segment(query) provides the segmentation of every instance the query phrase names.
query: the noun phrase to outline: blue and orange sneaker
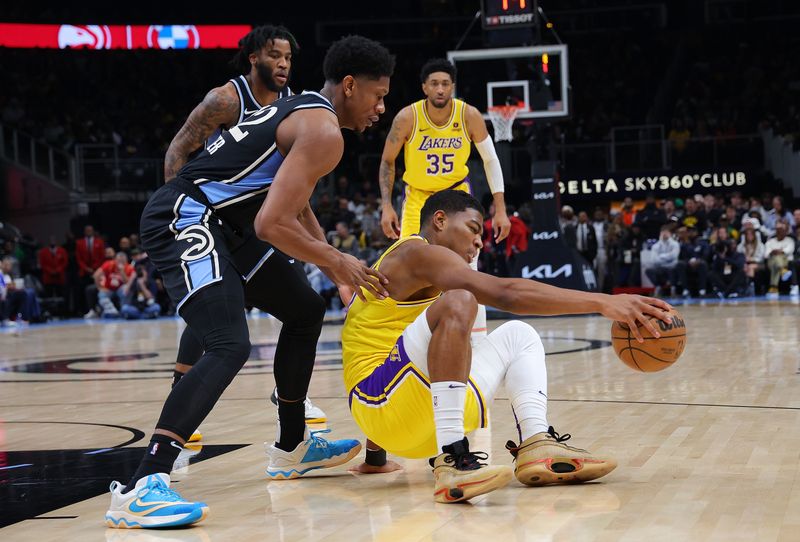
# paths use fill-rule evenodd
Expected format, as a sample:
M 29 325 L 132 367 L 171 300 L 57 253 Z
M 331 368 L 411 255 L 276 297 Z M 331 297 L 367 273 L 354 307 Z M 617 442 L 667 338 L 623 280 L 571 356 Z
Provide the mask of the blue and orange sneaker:
M 185 526 L 204 520 L 208 512 L 208 506 L 202 502 L 187 502 L 175 491 L 169 488 L 170 479 L 168 474 L 156 473 L 138 480 L 135 487 L 127 493 L 123 493 L 124 485 L 116 481 L 111 483 L 110 488 L 112 498 L 110 507 L 105 516 L 106 524 L 112 528 L 159 528 Z
M 277 448 L 274 444 L 267 447 L 267 454 L 269 458 L 269 464 L 266 471 L 267 476 L 276 480 L 297 478 L 312 470 L 324 468 L 329 468 L 344 464 L 358 455 L 362 447 L 358 440 L 348 439 L 328 441 L 318 436 L 319 433 L 329 433 L 329 429 L 309 432 L 306 427 L 305 434 L 305 440 L 299 444 L 291 453 Z

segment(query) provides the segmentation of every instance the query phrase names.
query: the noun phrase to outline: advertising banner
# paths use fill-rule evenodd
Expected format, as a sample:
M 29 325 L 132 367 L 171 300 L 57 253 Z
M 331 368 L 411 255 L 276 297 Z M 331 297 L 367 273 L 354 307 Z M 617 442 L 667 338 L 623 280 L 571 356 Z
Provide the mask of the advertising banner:
M 0 46 L 12 48 L 103 49 L 165 49 L 238 48 L 238 40 L 253 28 L 248 25 L 76 25 L 0 23 Z

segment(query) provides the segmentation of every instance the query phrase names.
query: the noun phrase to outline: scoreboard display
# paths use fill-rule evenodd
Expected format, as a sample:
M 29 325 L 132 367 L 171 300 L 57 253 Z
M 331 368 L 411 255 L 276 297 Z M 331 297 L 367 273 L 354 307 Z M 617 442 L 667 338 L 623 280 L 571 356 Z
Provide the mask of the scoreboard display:
M 537 0 L 481 0 L 481 14 L 482 26 L 484 30 L 491 30 L 534 26 L 536 24 L 535 9 L 534 5 Z

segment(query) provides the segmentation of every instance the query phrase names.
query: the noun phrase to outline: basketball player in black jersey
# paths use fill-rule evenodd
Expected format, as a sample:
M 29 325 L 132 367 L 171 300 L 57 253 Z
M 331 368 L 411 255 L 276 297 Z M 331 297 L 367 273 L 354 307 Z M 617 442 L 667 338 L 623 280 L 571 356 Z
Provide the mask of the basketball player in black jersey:
M 362 131 L 373 124 L 385 110 L 383 99 L 388 92 L 395 59 L 377 42 L 358 36 L 348 36 L 331 45 L 324 60 L 325 85 L 322 90 L 284 98 L 262 109 L 218 137 L 179 171 L 175 179 L 156 191 L 145 206 L 141 221 L 141 241 L 160 273 L 178 311 L 201 342 L 205 353 L 170 392 L 142 461 L 127 486 L 113 481 L 111 505 L 105 516 L 109 527 L 174 527 L 202 521 L 209 509 L 204 502 L 187 502 L 169 487 L 169 472 L 188 437 L 209 412 L 247 359 L 250 349 L 241 276 L 233 257 L 244 231 L 251 228 L 258 237 L 292 257 L 318 265 L 340 287 L 363 297 L 362 287 L 384 299 L 386 278 L 328 244 L 308 202 L 318 179 L 332 171 L 342 157 L 344 146 L 341 128 Z M 327 441 L 307 430 L 303 417 L 303 403 L 313 367 L 313 354 L 311 367 L 291 363 L 274 369 L 280 399 L 278 437 L 269 450 L 268 476 L 273 479 L 294 478 L 314 469 L 336 466 L 352 459 L 361 449 L 356 440 Z M 271 314 L 321 313 L 325 305 L 287 264 L 272 266 L 263 302 Z M 307 359 L 316 347 L 301 336 L 282 336 L 277 349 L 286 349 L 288 359 Z
M 237 124 L 266 105 L 292 94 L 288 84 L 291 74 L 292 61 L 299 48 L 295 38 L 288 29 L 282 26 L 263 25 L 255 28 L 240 40 L 238 51 L 230 63 L 243 75 L 230 79 L 227 83 L 208 92 L 205 98 L 192 112 L 169 146 L 165 159 L 164 179 L 169 182 L 194 152 L 217 138 L 222 132 Z M 251 293 L 264 289 L 262 266 L 271 264 L 263 257 L 283 258 L 282 253 L 275 254 L 272 248 L 252 234 L 234 256 L 246 282 L 245 291 L 246 305 L 258 307 L 258 296 Z M 173 387 L 203 354 L 201 343 L 189 328 L 185 328 L 181 336 L 173 376 Z M 306 421 L 310 423 L 324 423 L 327 419 L 324 412 L 306 398 L 304 404 Z M 190 437 L 189 443 L 202 439 L 202 432 L 197 428 Z M 271 398 L 277 405 L 277 393 L 273 391 Z

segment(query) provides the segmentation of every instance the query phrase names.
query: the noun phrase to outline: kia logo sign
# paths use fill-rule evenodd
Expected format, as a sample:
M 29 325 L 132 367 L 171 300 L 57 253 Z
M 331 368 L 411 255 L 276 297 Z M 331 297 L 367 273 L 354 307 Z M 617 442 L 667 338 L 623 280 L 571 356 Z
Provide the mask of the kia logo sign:
M 544 192 L 542 193 L 537 193 L 533 195 L 533 199 L 536 200 L 541 200 L 552 199 L 555 197 L 554 192 Z
M 524 266 L 521 271 L 522 278 L 531 279 L 529 278 L 544 279 L 553 279 L 560 276 L 569 277 L 572 275 L 572 264 L 566 264 L 555 269 L 549 264 L 542 264 L 531 270 L 529 266 Z
M 60 25 L 58 33 L 58 44 L 60 49 L 69 48 L 108 49 L 111 45 L 111 36 L 108 26 L 102 25 Z
M 560 236 L 558 231 L 552 231 L 550 232 L 536 232 L 532 233 L 532 240 L 549 240 L 556 239 Z

